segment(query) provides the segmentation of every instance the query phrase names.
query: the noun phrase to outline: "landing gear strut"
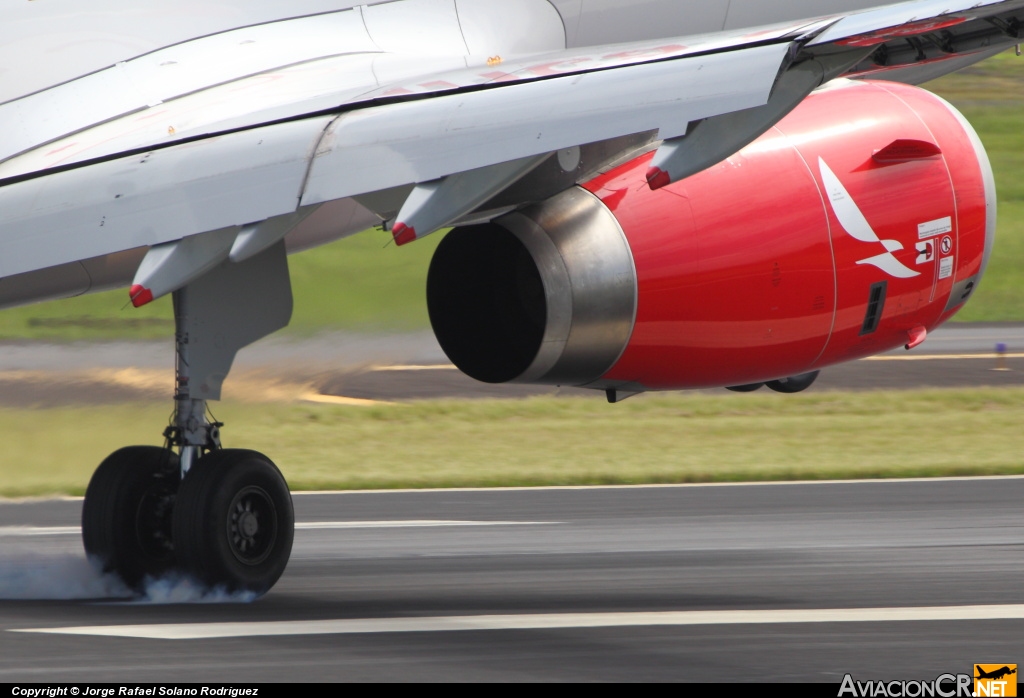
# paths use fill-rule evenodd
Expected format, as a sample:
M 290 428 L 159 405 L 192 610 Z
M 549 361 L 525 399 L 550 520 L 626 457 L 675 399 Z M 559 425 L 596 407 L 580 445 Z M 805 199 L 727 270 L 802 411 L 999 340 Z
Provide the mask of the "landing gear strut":
M 175 414 L 171 425 L 164 431 L 165 447 L 137 446 L 120 449 L 103 461 L 89 482 L 82 514 L 83 541 L 87 554 L 137 592 L 143 590 L 146 580 L 174 572 L 185 574 L 214 588 L 265 594 L 283 573 L 290 555 L 295 526 L 289 487 L 272 460 L 255 451 L 221 448 L 219 422 L 207 420 L 207 399 L 219 399 L 221 383 L 227 375 L 237 349 L 288 324 L 292 302 L 283 242 L 279 244 L 243 263 L 226 262 L 202 278 L 174 292 L 176 353 Z

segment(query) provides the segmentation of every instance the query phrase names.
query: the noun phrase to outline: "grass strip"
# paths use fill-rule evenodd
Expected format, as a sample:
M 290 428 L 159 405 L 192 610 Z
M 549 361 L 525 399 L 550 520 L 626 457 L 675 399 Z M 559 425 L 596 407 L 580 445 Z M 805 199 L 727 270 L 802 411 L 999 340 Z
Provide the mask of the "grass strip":
M 1024 59 L 1009 51 L 957 73 L 951 74 L 923 86 L 946 98 L 959 108 L 976 129 L 985 145 L 995 173 L 999 203 L 996 241 L 990 264 L 975 296 L 956 317 L 956 321 L 1024 321 L 1024 288 L 1019 271 L 1024 264 L 1024 167 Z
M 788 396 L 773 394 L 669 394 L 642 396 L 613 407 L 601 399 L 544 397 L 521 400 L 436 401 L 362 408 L 321 405 L 262 405 L 231 403 L 216 406 L 217 416 L 226 422 L 225 445 L 262 450 L 278 463 L 293 489 L 354 489 L 670 483 L 942 476 L 1024 473 L 1024 430 L 1020 429 L 1024 388 L 983 388 L 975 389 L 866 392 L 825 392 Z M 110 452 L 129 443 L 156 443 L 169 408 L 162 404 L 131 404 L 103 408 L 83 407 L 36 410 L 0 409 L 0 434 L 6 450 L 0 465 L 0 496 L 82 494 L 96 465 Z
M 295 302 L 293 316 L 287 332 L 302 336 L 335 329 L 402 331 L 429 328 L 425 290 L 427 269 L 433 252 L 444 235 L 436 234 L 412 245 L 396 248 L 389 233 L 374 229 L 321 247 L 291 256 L 289 266 Z M 133 308 L 128 301 L 127 288 L 71 298 L 0 310 L 0 340 L 95 341 L 118 339 L 171 339 L 174 330 L 171 299 L 169 295 L 140 308 Z

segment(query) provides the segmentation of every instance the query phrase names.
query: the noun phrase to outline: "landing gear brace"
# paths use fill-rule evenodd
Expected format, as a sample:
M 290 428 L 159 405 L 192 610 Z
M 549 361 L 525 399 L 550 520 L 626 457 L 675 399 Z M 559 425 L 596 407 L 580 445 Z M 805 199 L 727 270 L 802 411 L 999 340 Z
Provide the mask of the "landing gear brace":
M 99 465 L 88 486 L 82 513 L 83 543 L 88 556 L 135 591 L 143 590 L 147 581 L 175 572 L 188 575 L 214 588 L 263 594 L 275 584 L 287 565 L 293 541 L 294 517 L 289 488 L 273 461 L 256 451 L 221 448 L 220 423 L 207 420 L 207 400 L 219 400 L 222 384 L 239 349 L 287 325 L 292 314 L 292 298 L 284 243 L 280 243 L 242 263 L 226 262 L 174 293 L 176 356 L 175 412 L 173 422 L 164 432 L 165 446 L 130 446 L 114 452 Z

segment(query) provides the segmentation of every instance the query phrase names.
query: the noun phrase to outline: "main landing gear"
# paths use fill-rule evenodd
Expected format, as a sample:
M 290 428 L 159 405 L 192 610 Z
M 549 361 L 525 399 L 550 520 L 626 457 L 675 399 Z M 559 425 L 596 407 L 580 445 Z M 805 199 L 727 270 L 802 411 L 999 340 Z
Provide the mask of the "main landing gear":
M 141 592 L 147 580 L 173 573 L 186 575 L 213 588 L 262 594 L 271 588 L 285 570 L 293 544 L 294 518 L 290 493 L 282 474 L 270 459 L 256 451 L 221 448 L 219 422 L 207 420 L 207 399 L 217 399 L 237 349 L 287 324 L 292 304 L 283 242 L 246 262 L 225 264 L 174 293 L 176 332 L 176 386 L 174 419 L 164 433 L 165 446 L 130 446 L 109 455 L 96 470 L 87 489 L 82 515 L 83 544 L 88 555 L 132 589 Z

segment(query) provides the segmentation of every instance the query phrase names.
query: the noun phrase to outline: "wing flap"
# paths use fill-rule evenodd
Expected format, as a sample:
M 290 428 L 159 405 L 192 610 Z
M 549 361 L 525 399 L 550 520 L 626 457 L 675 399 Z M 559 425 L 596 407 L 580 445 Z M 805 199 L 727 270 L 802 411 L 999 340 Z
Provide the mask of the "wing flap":
M 909 37 L 949 28 L 971 19 L 982 18 L 1022 7 L 1024 3 L 1014 0 L 919 0 L 886 6 L 851 14 L 841 19 L 808 43 L 812 46 L 842 42 L 846 45 L 853 45 L 858 42 L 866 45 L 882 43 L 887 40 Z
M 875 78 L 917 84 L 936 78 L 974 63 L 1019 43 L 1024 34 L 1024 0 L 920 0 L 879 7 L 843 17 L 807 42 L 802 51 L 806 56 L 859 47 L 872 50 L 868 58 L 845 73 L 846 77 Z
M 330 126 L 313 162 L 301 202 L 306 205 L 382 189 L 410 182 L 426 182 L 456 173 L 632 133 L 659 129 L 662 139 L 684 135 L 691 121 L 765 105 L 791 47 L 788 42 L 562 77 L 361 110 L 345 114 Z M 537 105 L 545 105 L 539 115 Z
M 790 46 L 784 43 L 553 78 L 352 111 L 337 117 L 328 115 L 248 129 L 21 178 L 0 186 L 0 277 L 148 245 L 158 245 L 213 230 L 241 226 L 294 212 L 299 207 L 417 182 L 427 182 L 458 173 L 545 154 L 584 143 L 658 129 L 669 137 L 685 133 L 689 122 L 716 114 L 765 105 Z
M 261 128 L 107 161 L 14 183 L 0 188 L 0 277 L 142 246 L 161 244 L 199 233 L 248 224 L 295 211 L 311 157 L 330 120 L 329 116 Z

